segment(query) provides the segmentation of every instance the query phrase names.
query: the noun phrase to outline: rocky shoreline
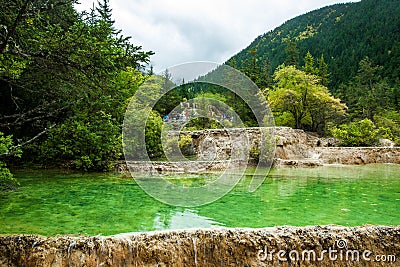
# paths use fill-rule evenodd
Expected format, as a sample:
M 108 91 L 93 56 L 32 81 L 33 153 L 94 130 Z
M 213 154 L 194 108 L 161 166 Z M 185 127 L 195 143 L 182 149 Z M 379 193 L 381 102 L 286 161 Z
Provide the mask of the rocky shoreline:
M 277 166 L 319 166 L 336 164 L 334 165 L 352 165 L 375 164 L 400 164 L 400 147 L 395 147 L 391 148 L 385 147 L 316 147 L 310 148 L 309 153 L 313 155 L 309 157 L 279 158 L 274 158 L 274 165 Z
M 0 266 L 182 266 L 399 266 L 400 254 L 400 227 L 374 226 L 352 227 L 326 226 L 325 227 L 282 227 L 259 229 L 240 229 L 218 228 L 122 234 L 113 236 L 105 236 L 79 237 L 67 236 L 47 237 L 31 235 L 20 235 L 0 236 Z M 385 257 L 385 261 L 378 262 L 377 256 Z
M 392 143 L 390 144 L 383 142 L 381 147 L 339 147 L 337 139 L 320 137 L 314 133 L 310 133 L 288 127 L 260 128 L 254 128 L 222 129 L 213 129 L 189 132 L 177 132 L 173 134 L 189 135 L 193 141 L 193 145 L 192 149 L 197 156 L 197 160 L 190 160 L 177 162 L 159 161 L 147 162 L 143 161 L 127 163 L 123 161 L 116 163 L 115 169 L 120 172 L 128 172 L 128 165 L 131 172 L 162 172 L 195 173 L 206 171 L 216 171 L 228 169 L 237 166 L 245 166 L 252 163 L 246 160 L 242 161 L 235 158 L 235 160 L 229 160 L 234 150 L 246 150 L 243 148 L 250 145 L 250 150 L 257 150 L 262 138 L 262 134 L 267 134 L 272 131 L 275 137 L 274 143 L 276 147 L 273 159 L 273 165 L 279 167 L 291 166 L 308 167 L 320 166 L 334 164 L 352 165 L 369 164 L 400 164 L 400 147 L 395 147 Z
M 308 133 L 298 129 L 293 129 L 289 127 L 276 127 L 274 128 L 256 128 L 230 129 L 231 133 L 224 129 L 216 129 L 188 132 L 175 133 L 175 134 L 190 135 L 193 140 L 193 151 L 196 152 L 197 160 L 189 160 L 177 162 L 165 161 L 148 161 L 128 162 L 122 161 L 115 164 L 115 169 L 120 172 L 128 172 L 128 167 L 131 172 L 166 172 L 189 173 L 197 173 L 207 171 L 218 171 L 228 169 L 237 166 L 244 166 L 253 163 L 246 160 L 242 161 L 237 159 L 233 160 L 227 160 L 233 152 L 233 149 L 246 150 L 242 148 L 250 144 L 250 149 L 256 149 L 260 142 L 262 131 L 273 131 L 275 138 L 275 151 L 272 165 L 279 167 L 291 166 L 300 167 L 310 167 L 336 164 L 350 165 L 373 164 L 400 164 L 400 147 L 396 147 L 383 142 L 381 147 L 339 147 L 337 139 L 320 137 L 314 133 Z M 248 138 L 239 138 L 244 135 Z M 212 142 L 206 142 L 206 140 L 212 140 Z
M 323 147 L 321 148 L 313 148 L 308 151 L 314 155 L 307 157 L 274 157 L 272 166 L 279 167 L 312 167 L 328 165 L 352 165 L 375 164 L 400 164 L 400 147 L 391 148 L 381 147 Z M 208 161 L 198 161 L 194 160 L 192 161 L 169 162 L 165 161 L 139 161 L 129 162 L 121 161 L 116 163 L 114 168 L 117 172 L 124 173 L 128 173 L 128 165 L 131 172 L 145 172 L 166 173 L 170 172 L 179 173 L 198 173 L 210 171 L 219 171 L 231 168 L 250 165 L 256 165 L 254 162 L 222 160 Z

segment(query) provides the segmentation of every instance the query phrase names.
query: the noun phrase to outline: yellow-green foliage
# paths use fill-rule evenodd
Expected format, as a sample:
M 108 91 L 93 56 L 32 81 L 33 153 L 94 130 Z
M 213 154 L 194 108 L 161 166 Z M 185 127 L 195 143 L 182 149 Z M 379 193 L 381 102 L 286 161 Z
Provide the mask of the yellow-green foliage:
M 294 127 L 299 128 L 307 127 L 312 130 L 317 130 L 328 122 L 334 120 L 338 117 L 344 115 L 347 107 L 341 101 L 330 94 L 328 88 L 321 84 L 320 80 L 317 76 L 310 74 L 298 69 L 294 66 L 289 66 L 281 65 L 275 72 L 274 77 L 275 85 L 272 90 L 268 90 L 268 101 L 273 112 L 280 114 L 283 118 L 278 118 L 278 123 L 294 123 Z M 292 118 L 288 115 L 290 114 Z

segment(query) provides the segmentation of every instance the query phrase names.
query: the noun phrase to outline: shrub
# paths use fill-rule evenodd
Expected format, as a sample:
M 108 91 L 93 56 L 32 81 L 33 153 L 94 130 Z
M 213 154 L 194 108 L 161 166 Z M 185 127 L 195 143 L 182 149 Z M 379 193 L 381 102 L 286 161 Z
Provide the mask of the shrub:
M 19 184 L 17 180 L 13 177 L 13 175 L 3 162 L 0 161 L 0 190 L 8 190 L 16 188 Z
M 114 121 L 110 115 L 100 111 L 92 116 L 88 116 L 83 119 L 77 118 L 68 120 L 59 126 L 49 130 L 47 139 L 38 147 L 39 151 L 39 159 L 53 162 L 58 160 L 71 162 L 73 168 L 86 171 L 109 171 L 112 167 L 112 163 L 122 155 L 121 144 L 121 138 L 120 127 Z
M 371 120 L 367 119 L 353 122 L 339 126 L 339 128 L 335 127 L 331 127 L 330 131 L 333 137 L 337 138 L 342 139 L 341 145 L 348 146 L 371 146 L 376 144 L 379 138 L 379 131 Z
M 379 131 L 379 136 L 382 138 L 388 139 L 394 142 L 398 145 L 400 145 L 400 125 L 394 119 L 386 117 L 376 115 L 374 118 Z
M 163 121 L 160 115 L 155 111 L 151 111 L 146 123 L 145 135 L 146 149 L 148 154 L 150 158 L 155 158 L 160 157 L 163 155 L 163 151 L 161 141 L 161 133 L 163 122 Z

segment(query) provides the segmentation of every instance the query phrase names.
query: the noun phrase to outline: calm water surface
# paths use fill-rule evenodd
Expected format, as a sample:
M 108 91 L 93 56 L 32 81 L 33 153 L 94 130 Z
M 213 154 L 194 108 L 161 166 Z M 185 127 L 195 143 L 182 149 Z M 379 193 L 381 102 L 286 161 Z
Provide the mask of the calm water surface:
M 297 226 L 334 224 L 348 226 L 354 226 L 368 224 L 379 225 L 400 225 L 400 165 L 369 165 L 367 166 L 336 166 L 312 168 L 297 168 L 275 169 L 271 171 L 261 187 L 252 194 L 247 191 L 251 176 L 245 176 L 231 192 L 214 203 L 194 208 L 173 207 L 159 202 L 143 192 L 133 179 L 113 174 L 87 174 L 65 173 L 58 171 L 18 171 L 15 176 L 21 183 L 19 190 L 11 192 L 0 192 L 0 234 L 31 234 L 54 235 L 61 234 L 108 235 L 129 232 L 206 227 L 248 227 L 255 228 L 282 225 L 292 225 Z M 184 183 L 202 184 L 205 179 L 210 179 L 210 175 L 195 177 L 182 176 L 169 177 Z

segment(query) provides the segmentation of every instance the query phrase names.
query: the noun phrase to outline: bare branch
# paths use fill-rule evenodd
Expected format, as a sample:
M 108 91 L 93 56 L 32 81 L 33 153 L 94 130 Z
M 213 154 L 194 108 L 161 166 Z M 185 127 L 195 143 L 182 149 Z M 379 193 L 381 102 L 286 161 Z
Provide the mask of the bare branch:
M 49 128 L 46 128 L 41 132 L 36 135 L 32 138 L 22 143 L 17 145 L 12 148 L 6 153 L 0 154 L 0 157 L 7 157 L 14 156 L 17 151 L 24 146 L 33 142 L 38 138 L 56 126 L 56 124 L 52 124 Z
M 56 102 L 54 101 L 47 105 L 39 106 L 34 109 L 27 112 L 23 114 L 16 114 L 8 116 L 5 116 L 1 118 L 0 119 L 6 119 L 15 118 L 14 122 L 10 122 L 0 123 L 0 128 L 8 128 L 22 125 L 29 122 L 35 121 L 40 119 L 47 118 L 51 117 L 55 115 L 69 107 L 71 104 L 66 105 L 62 107 L 46 113 L 46 111 L 40 109 L 44 109 L 44 108 L 49 106 L 54 103 Z M 33 117 L 29 117 L 27 116 L 33 115 Z

